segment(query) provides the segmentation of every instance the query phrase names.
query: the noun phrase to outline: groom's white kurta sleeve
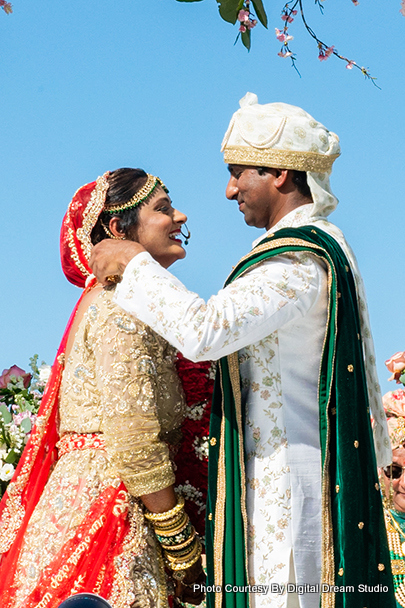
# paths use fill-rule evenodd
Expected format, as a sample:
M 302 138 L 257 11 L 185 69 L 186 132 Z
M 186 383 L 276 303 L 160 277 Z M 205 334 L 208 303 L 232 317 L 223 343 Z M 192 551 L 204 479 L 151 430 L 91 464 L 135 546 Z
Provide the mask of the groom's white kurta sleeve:
M 196 294 L 187 290 L 180 281 L 160 265 L 147 253 L 138 254 L 128 265 L 124 273 L 122 282 L 116 288 L 115 301 L 125 310 L 150 326 L 191 360 L 211 360 L 220 358 L 258 341 L 291 322 L 304 316 L 316 302 L 324 289 L 326 278 L 324 267 L 310 254 L 300 252 L 280 255 L 255 267 L 213 296 L 206 302 Z
M 257 582 L 284 584 L 295 580 L 299 583 L 320 582 L 321 560 L 321 468 L 317 390 L 320 361 L 327 318 L 327 277 L 325 268 L 314 255 L 302 251 L 276 256 L 256 266 L 205 302 L 160 265 L 147 253 L 139 254 L 130 262 L 115 293 L 116 302 L 129 313 L 139 318 L 181 351 L 187 358 L 195 360 L 216 359 L 238 351 L 242 391 L 242 406 L 246 414 L 244 437 L 246 460 L 246 489 L 249 536 L 249 577 Z M 319 594 L 307 594 L 300 608 L 318 608 Z M 251 608 L 265 608 L 268 604 L 268 596 L 255 596 Z M 286 608 L 286 597 L 272 595 L 278 608 Z

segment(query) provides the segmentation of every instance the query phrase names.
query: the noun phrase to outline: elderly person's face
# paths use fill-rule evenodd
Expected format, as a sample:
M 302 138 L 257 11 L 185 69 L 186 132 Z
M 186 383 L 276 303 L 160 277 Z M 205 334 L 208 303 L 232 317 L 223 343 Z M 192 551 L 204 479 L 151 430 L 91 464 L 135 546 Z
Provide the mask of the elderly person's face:
M 405 448 L 402 446 L 393 450 L 392 478 L 393 494 L 393 507 L 396 511 L 405 512 Z M 390 477 L 389 473 L 390 467 L 386 467 L 384 471 L 385 494 L 389 497 L 390 487 Z

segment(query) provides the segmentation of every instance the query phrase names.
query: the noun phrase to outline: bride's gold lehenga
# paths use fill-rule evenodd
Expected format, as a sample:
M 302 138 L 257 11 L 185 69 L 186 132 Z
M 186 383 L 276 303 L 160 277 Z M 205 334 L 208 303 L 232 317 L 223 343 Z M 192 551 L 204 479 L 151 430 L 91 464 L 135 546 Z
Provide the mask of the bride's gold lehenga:
M 25 532 L 14 579 L 17 590 L 12 604 L 14 608 L 30 605 L 36 591 L 43 590 L 38 606 L 53 607 L 68 564 L 77 569 L 71 579 L 74 583 L 69 593 L 80 592 L 89 573 L 80 569 L 82 555 L 95 549 L 94 544 L 110 533 L 106 512 L 107 490 L 119 489 L 111 506 L 114 515 L 124 514 L 126 527 L 119 543 L 120 549 L 112 558 L 113 566 L 101 563 L 93 591 L 102 593 L 114 608 L 165 608 L 169 605 L 160 547 L 153 531 L 144 518 L 139 496 L 158 491 L 174 483 L 175 479 L 166 441 L 174 446 L 182 436 L 179 431 L 185 412 L 184 398 L 174 366 L 175 350 L 147 326 L 125 314 L 112 300 L 113 290 L 105 288 L 95 299 L 86 312 L 78 328 L 70 355 L 66 360 L 59 400 L 59 456 Z M 92 524 L 83 528 L 87 516 L 94 512 Z

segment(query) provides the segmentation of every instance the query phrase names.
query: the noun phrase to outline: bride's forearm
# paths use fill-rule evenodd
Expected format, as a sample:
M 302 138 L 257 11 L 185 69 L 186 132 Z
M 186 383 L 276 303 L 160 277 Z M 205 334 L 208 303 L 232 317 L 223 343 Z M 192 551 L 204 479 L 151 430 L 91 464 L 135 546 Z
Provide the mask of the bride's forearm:
M 174 491 L 174 487 L 173 485 L 159 491 L 144 495 L 140 497 L 143 503 L 148 510 L 153 513 L 163 513 L 173 508 L 177 503 L 177 499 L 176 495 Z

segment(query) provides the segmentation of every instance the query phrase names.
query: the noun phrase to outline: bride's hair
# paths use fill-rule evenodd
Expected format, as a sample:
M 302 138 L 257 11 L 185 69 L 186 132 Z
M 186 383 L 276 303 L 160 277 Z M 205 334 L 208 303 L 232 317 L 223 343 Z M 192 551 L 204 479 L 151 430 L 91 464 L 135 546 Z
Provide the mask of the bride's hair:
M 107 192 L 105 204 L 106 208 L 128 202 L 145 184 L 147 180 L 147 174 L 143 169 L 121 168 L 111 172 L 108 176 L 109 187 Z M 137 226 L 139 210 L 143 203 L 141 203 L 135 207 L 114 213 L 103 211 L 92 231 L 91 238 L 93 245 L 109 237 L 103 225 L 108 228 L 111 217 L 119 217 L 119 228 L 126 236 Z

